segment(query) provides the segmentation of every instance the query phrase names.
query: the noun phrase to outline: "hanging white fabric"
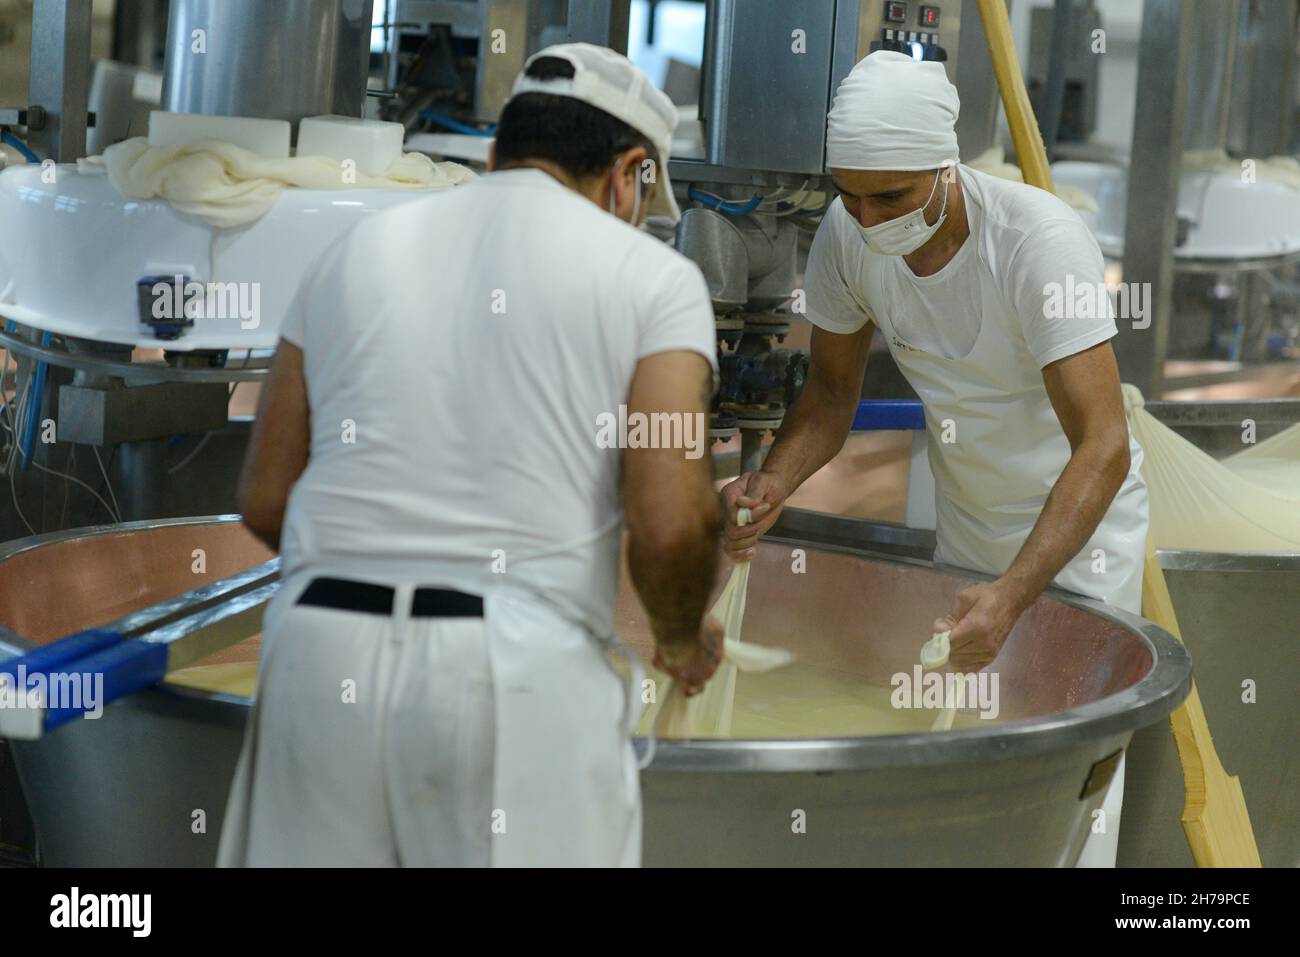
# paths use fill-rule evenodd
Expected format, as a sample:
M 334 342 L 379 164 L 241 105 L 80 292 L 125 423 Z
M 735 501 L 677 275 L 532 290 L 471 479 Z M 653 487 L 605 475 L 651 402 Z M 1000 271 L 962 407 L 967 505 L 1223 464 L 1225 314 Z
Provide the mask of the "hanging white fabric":
M 1141 392 L 1131 384 L 1122 386 L 1130 428 L 1145 453 L 1141 470 L 1149 489 L 1151 535 L 1157 547 L 1230 552 L 1300 552 L 1300 509 L 1295 508 L 1300 493 L 1284 488 L 1287 474 L 1300 475 L 1300 469 L 1286 466 L 1300 435 L 1284 432 L 1256 448 L 1219 462 L 1168 428 L 1144 410 Z
M 675 687 L 670 688 L 662 710 L 655 722 L 657 733 L 669 738 L 726 737 L 730 735 L 738 672 L 763 672 L 787 665 L 795 658 L 787 649 L 767 647 L 741 641 L 750 563 L 736 563 L 726 585 L 709 613 L 723 622 L 725 635 L 723 659 L 717 671 L 700 694 L 688 699 Z M 742 508 L 738 510 L 738 524 L 745 525 L 751 521 L 750 509 Z

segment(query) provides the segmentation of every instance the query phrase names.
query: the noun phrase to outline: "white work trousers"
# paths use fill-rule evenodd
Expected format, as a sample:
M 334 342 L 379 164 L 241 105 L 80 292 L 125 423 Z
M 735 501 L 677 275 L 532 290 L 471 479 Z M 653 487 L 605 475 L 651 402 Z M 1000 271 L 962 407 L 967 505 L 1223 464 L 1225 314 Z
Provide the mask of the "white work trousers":
M 481 618 L 408 618 L 285 603 L 293 596 L 282 592 L 267 615 L 257 701 L 248 726 L 223 830 L 219 863 L 223 866 L 341 866 L 638 865 L 640 860 L 640 803 L 634 756 L 623 725 L 625 690 L 594 641 L 573 642 L 547 658 L 545 635 L 530 645 L 530 669 L 540 661 L 550 686 L 538 688 L 519 678 L 516 658 L 494 667 L 502 640 Z M 494 673 L 509 675 L 506 695 L 496 694 Z M 394 606 L 409 608 L 410 588 L 399 588 Z M 529 754 L 527 775 L 517 769 L 520 753 Z M 526 639 L 517 626 L 507 642 Z

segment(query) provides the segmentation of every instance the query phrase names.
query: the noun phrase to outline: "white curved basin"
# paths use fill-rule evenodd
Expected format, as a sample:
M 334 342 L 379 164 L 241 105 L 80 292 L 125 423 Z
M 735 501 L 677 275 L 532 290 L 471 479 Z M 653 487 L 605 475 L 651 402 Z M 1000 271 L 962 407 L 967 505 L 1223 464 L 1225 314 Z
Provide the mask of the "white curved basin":
M 1300 252 L 1300 190 L 1265 179 L 1245 182 L 1241 173 L 1229 171 L 1191 171 L 1181 174 L 1177 216 L 1191 223 L 1185 243 L 1174 250 L 1176 260 L 1245 260 L 1273 258 Z M 1052 164 L 1054 182 L 1084 189 L 1096 197 L 1099 208 L 1094 220 L 1085 217 L 1105 255 L 1114 258 L 1122 258 L 1126 220 L 1127 168 L 1099 163 L 1065 161 Z
M 426 190 L 285 190 L 269 213 L 248 227 L 220 230 L 161 201 L 124 200 L 104 175 L 80 175 L 73 165 L 56 166 L 53 184 L 44 181 L 42 167 L 25 164 L 0 174 L 0 316 L 50 332 L 143 347 L 179 350 L 273 347 L 284 315 L 306 267 L 337 237 L 371 213 L 430 196 Z M 199 318 L 175 340 L 163 340 L 140 322 L 137 281 L 148 276 L 170 277 L 179 274 L 201 283 L 236 283 L 244 305 L 257 309 L 220 309 L 221 316 Z

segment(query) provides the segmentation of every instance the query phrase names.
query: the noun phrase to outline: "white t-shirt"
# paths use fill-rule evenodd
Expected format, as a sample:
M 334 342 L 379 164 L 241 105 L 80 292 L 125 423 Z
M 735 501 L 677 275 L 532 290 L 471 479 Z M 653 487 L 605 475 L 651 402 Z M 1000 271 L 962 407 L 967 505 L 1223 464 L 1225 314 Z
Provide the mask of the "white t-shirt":
M 1062 201 L 1044 191 L 958 167 L 968 213 L 970 236 L 942 270 L 930 277 L 915 277 L 902 257 L 880 256 L 869 249 L 840 201 L 833 203 L 813 243 L 805 278 L 808 315 L 812 323 L 835 333 L 853 333 L 872 320 L 925 408 L 930 463 L 936 483 L 936 560 L 995 574 L 1007 570 L 1032 530 L 1053 487 L 1071 456 L 1070 446 L 1052 406 L 1040 371 L 1044 366 L 1110 339 L 1117 331 L 1103 286 L 1103 256 L 1084 224 Z M 1091 538 L 1055 579 L 1055 584 L 1135 611 L 1140 605 L 1143 549 L 1148 521 L 1146 491 L 1140 472 L 1143 452 L 1130 435 L 1130 472 Z
M 602 636 L 609 634 L 618 576 L 620 450 L 598 443 L 598 416 L 619 414 L 639 359 L 668 350 L 689 350 L 705 356 L 716 371 L 715 321 L 705 280 L 693 262 L 607 213 L 539 169 L 520 169 L 491 174 L 473 183 L 374 215 L 330 247 L 305 278 L 279 334 L 302 348 L 311 409 L 312 455 L 289 499 L 282 545 L 286 575 L 302 570 L 393 584 L 441 585 L 480 594 L 493 585 L 522 586 Z
M 832 203 L 812 244 L 804 278 L 809 320 L 830 332 L 849 333 L 858 330 L 880 309 L 888 309 L 890 321 L 906 343 L 954 359 L 966 356 L 974 346 L 981 324 L 979 291 L 981 276 L 991 274 L 1007 302 L 1013 304 L 1026 344 L 1039 368 L 1112 338 L 1117 333 L 1108 297 L 1094 297 L 1091 307 L 1076 293 L 1088 284 L 1096 291 L 1104 281 L 1104 259 L 1095 238 L 1075 212 L 1051 193 L 958 166 L 971 235 L 951 260 L 933 276 L 916 277 L 902 257 L 876 255 L 867 246 L 839 198 Z M 1059 283 L 1064 305 L 1067 294 L 1070 308 L 1055 309 L 1044 291 Z

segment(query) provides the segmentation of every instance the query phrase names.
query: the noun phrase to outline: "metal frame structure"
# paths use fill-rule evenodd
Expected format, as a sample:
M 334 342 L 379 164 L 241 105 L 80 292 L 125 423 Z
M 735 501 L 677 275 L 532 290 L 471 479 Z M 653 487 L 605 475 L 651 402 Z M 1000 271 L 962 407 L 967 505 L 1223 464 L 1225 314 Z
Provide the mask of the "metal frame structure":
M 92 12 L 92 0 L 34 0 L 28 106 L 0 111 L 0 122 L 28 126 L 28 143 L 41 157 L 63 163 L 72 162 L 85 154 L 86 136 L 90 118 L 88 114 Z

